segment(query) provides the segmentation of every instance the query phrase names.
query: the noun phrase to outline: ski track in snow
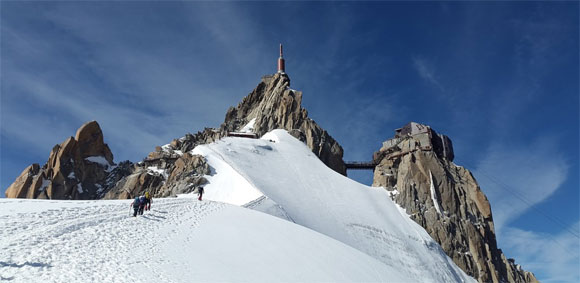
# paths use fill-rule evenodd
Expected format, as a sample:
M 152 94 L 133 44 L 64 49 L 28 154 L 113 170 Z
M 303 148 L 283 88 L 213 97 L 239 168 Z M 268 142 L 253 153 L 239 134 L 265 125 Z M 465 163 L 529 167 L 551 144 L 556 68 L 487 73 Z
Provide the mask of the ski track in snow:
M 19 213 L 15 215 L 0 215 L 0 280 L 11 280 L 15 282 L 171 282 L 157 266 L 163 262 L 159 240 L 160 236 L 169 242 L 184 230 L 183 226 L 197 226 L 206 216 L 223 208 L 224 204 L 204 201 L 200 202 L 191 198 L 165 200 L 156 198 L 152 206 L 152 210 L 142 216 L 132 217 L 128 201 L 114 201 L 106 205 L 86 205 L 90 202 L 77 202 L 78 206 L 62 208 L 57 205 L 52 209 L 37 212 Z M 147 278 L 139 278 L 142 269 L 146 269 Z M 153 273 L 157 278 L 150 278 Z

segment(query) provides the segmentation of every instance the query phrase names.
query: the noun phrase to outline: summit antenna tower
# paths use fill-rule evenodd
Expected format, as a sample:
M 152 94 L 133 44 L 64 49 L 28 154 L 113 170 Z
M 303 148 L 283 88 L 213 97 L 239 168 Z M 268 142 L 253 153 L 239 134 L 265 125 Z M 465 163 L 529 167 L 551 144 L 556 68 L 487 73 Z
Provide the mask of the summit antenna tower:
M 285 74 L 285 61 L 283 57 L 283 48 L 281 43 L 279 48 L 280 54 L 280 56 L 278 60 L 278 68 L 277 73 Z

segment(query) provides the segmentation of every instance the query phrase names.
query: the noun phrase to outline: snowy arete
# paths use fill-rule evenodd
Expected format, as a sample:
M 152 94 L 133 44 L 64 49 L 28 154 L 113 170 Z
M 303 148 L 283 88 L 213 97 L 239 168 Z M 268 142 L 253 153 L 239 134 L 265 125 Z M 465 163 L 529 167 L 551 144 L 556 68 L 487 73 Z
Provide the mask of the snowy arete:
M 75 201 L 0 199 L 0 279 L 18 282 L 224 282 L 476 282 L 455 265 L 423 228 L 410 219 L 390 198 L 384 189 L 365 186 L 331 170 L 316 157 L 309 148 L 283 130 L 274 130 L 260 139 L 226 138 L 210 144 L 197 146 L 191 153 L 204 155 L 211 167 L 203 202 L 188 195 L 155 200 L 149 213 L 137 218 L 129 217 L 129 202 L 120 200 Z

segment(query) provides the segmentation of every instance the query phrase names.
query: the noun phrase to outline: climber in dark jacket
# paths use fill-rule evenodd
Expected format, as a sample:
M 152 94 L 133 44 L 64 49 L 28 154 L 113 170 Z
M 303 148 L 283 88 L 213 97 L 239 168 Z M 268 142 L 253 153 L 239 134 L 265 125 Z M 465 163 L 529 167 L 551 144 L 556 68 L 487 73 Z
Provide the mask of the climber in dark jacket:
M 140 204 L 139 209 L 138 211 L 139 215 L 143 215 L 144 209 L 146 205 L 146 199 L 144 195 L 143 195 L 139 197 L 139 202 Z
M 203 187 L 199 187 L 198 190 L 199 197 L 198 200 L 200 201 L 202 200 L 202 196 L 204 192 L 204 188 Z
M 136 217 L 139 212 L 141 205 L 139 198 L 140 197 L 136 197 L 132 203 L 131 204 L 134 210 L 133 217 Z

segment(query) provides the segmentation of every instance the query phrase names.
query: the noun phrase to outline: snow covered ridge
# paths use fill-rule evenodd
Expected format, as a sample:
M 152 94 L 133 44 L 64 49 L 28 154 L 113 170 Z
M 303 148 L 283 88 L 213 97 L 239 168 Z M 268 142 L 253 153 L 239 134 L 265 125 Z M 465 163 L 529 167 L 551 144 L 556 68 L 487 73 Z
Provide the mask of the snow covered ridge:
M 151 211 L 138 218 L 129 217 L 129 201 L 53 201 L 10 199 L 0 199 L 0 279 L 12 282 L 233 282 L 348 282 L 361 281 L 370 282 L 403 281 L 393 270 L 374 259 L 344 244 L 305 228 L 262 213 L 222 203 L 205 201 L 200 202 L 192 198 L 155 199 Z
M 476 282 L 456 266 L 426 232 L 393 203 L 385 190 L 362 185 L 343 176 L 328 168 L 302 143 L 283 130 L 275 130 L 258 139 L 226 138 L 214 143 L 197 147 L 191 152 L 204 155 L 211 167 L 203 201 L 198 201 L 189 195 L 166 199 L 154 199 L 151 212 L 141 217 L 130 217 L 129 200 L 91 201 L 49 201 L 12 199 L 0 200 L 0 278 L 20 282 L 224 282 Z
M 394 204 L 385 190 L 362 185 L 335 172 L 322 163 L 304 144 L 288 134 L 285 130 L 274 130 L 258 140 L 238 138 L 226 138 L 208 145 L 199 145 L 191 153 L 203 155 L 214 170 L 211 176 L 207 176 L 209 183 L 205 188 L 207 199 L 239 205 L 243 203 L 248 207 L 282 218 L 323 234 L 361 251 L 395 270 L 405 282 L 470 282 L 475 281 L 457 267 L 425 230 L 413 221 Z

